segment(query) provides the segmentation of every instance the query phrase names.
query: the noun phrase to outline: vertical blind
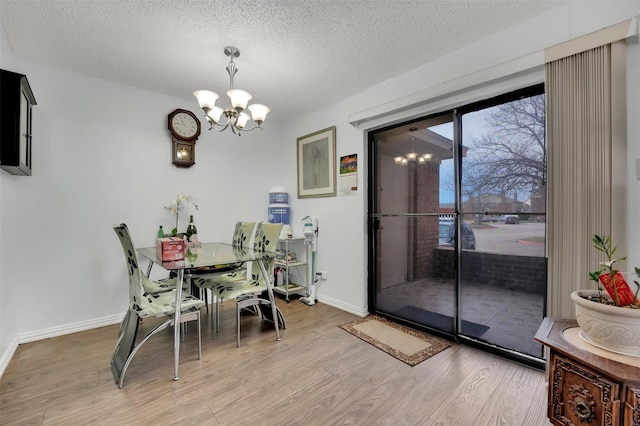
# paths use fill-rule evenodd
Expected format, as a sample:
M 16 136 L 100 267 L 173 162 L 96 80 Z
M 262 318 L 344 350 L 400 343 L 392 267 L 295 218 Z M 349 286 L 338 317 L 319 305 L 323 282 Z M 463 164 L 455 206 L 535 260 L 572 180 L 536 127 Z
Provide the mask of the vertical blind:
M 625 50 L 624 41 L 617 41 L 548 62 L 545 66 L 546 118 L 548 161 L 547 201 L 548 315 L 557 318 L 576 318 L 570 295 L 575 289 L 595 288 L 595 283 L 589 280 L 588 272 L 599 269 L 598 263 L 603 260 L 602 255 L 593 248 L 591 241 L 594 234 L 611 236 L 620 256 L 626 251 L 626 163 Z

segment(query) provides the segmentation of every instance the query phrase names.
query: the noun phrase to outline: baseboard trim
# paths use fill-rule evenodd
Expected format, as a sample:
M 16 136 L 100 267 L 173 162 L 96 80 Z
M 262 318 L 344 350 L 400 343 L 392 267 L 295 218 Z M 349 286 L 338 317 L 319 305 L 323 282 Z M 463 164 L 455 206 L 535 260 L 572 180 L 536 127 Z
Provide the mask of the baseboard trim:
M 18 339 L 14 338 L 12 342 L 11 342 L 9 346 L 0 358 L 0 379 L 3 375 L 17 349 L 18 345 Z
M 364 317 L 368 315 L 368 311 L 364 308 L 359 307 L 352 305 L 347 304 L 339 300 L 331 298 L 319 296 L 318 301 L 323 303 L 334 307 L 351 313 L 359 316 Z
M 94 319 L 86 321 L 59 326 L 27 333 L 19 334 L 17 340 L 19 344 L 27 343 L 31 342 L 59 336 L 111 325 L 121 323 L 124 313 L 120 314 Z

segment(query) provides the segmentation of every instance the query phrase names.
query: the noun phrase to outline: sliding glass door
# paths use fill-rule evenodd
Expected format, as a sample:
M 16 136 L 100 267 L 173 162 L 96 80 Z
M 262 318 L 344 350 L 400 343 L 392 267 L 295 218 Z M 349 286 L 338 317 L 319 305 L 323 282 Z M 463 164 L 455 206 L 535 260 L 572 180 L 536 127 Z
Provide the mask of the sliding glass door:
M 440 133 L 450 133 L 452 128 L 451 113 L 388 129 L 373 136 L 377 179 L 374 210 L 378 213 L 372 215 L 375 238 L 375 307 L 377 311 L 449 333 L 454 333 L 455 288 L 453 256 L 443 256 L 438 249 L 444 243 L 451 251 L 454 241 L 455 213 L 453 191 L 453 141 Z M 441 190 L 443 176 L 448 190 Z
M 369 139 L 371 149 L 369 206 L 370 218 L 370 311 L 434 332 L 448 335 L 491 350 L 515 354 L 535 364 L 542 355 L 542 347 L 532 339 L 544 315 L 546 280 L 545 237 L 545 187 L 544 94 L 540 85 L 433 116 L 372 132 Z

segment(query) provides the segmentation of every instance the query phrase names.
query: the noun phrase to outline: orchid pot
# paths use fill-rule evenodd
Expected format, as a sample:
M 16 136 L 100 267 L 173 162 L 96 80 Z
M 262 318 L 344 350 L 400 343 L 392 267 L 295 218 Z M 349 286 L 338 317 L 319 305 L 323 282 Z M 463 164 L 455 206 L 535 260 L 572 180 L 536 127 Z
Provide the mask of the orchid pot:
M 600 348 L 625 355 L 640 356 L 640 310 L 629 307 L 622 307 L 599 302 L 600 296 L 598 290 L 577 290 L 570 295 L 575 305 L 576 319 L 581 330 L 581 336 L 590 343 Z
M 615 264 L 627 258 L 614 258 L 617 247 L 612 245 L 610 237 L 600 236 L 596 234 L 592 240 L 594 248 L 605 255 L 607 260 L 599 263 L 600 269 L 589 273 L 590 280 L 596 282 L 596 290 L 577 290 L 570 295 L 575 305 L 576 319 L 581 330 L 580 335 L 588 342 L 603 349 L 627 355 L 640 356 L 640 301 L 638 294 L 640 287 L 640 283 L 632 278 L 631 282 L 637 287 L 634 293 L 621 272 L 615 269 Z M 640 279 L 640 268 L 635 267 L 635 275 Z

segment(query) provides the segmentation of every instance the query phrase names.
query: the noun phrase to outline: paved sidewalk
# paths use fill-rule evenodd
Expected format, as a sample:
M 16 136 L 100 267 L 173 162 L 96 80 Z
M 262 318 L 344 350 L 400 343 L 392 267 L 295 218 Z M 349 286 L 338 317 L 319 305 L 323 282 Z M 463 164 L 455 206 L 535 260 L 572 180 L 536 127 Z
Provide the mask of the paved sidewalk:
M 462 286 L 461 297 L 461 308 L 463 320 L 485 325 L 490 328 L 481 336 L 482 340 L 537 357 L 543 357 L 542 345 L 532 340 L 544 316 L 544 295 L 526 293 L 474 283 L 464 282 Z M 392 314 L 406 306 L 415 306 L 428 311 L 450 316 L 454 315 L 454 287 L 453 280 L 436 279 L 402 283 L 383 290 L 377 295 L 378 309 Z

